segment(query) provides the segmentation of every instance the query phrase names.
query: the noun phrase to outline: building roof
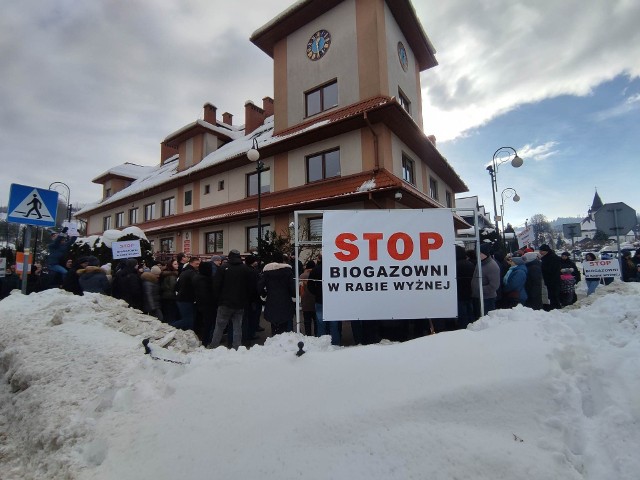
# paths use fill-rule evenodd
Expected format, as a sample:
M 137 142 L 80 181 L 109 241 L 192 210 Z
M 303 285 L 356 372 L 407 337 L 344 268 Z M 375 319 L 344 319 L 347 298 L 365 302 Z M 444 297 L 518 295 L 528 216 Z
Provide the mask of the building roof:
M 309 23 L 333 8 L 344 0 L 300 0 L 289 8 L 255 31 L 249 39 L 268 55 L 273 58 L 274 44 L 286 37 L 301 26 Z M 435 58 L 435 49 L 424 31 L 410 0 L 393 0 L 386 2 L 409 44 L 421 71 L 434 67 L 438 64 Z
M 128 180 L 135 180 L 144 176 L 151 172 L 158 167 L 152 166 L 143 166 L 127 162 L 109 169 L 93 179 L 92 183 L 103 183 L 112 178 L 120 178 Z
M 164 143 L 170 146 L 176 147 L 185 140 L 192 137 L 197 134 L 206 132 L 211 133 L 225 141 L 229 141 L 243 136 L 243 129 L 234 129 L 233 127 L 225 126 L 214 125 L 203 120 L 199 119 L 170 134 L 164 139 Z

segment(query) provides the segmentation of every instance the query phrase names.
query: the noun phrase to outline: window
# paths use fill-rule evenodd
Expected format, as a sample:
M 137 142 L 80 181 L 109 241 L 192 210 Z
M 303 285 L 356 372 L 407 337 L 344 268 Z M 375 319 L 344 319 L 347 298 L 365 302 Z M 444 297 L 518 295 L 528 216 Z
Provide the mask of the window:
M 160 239 L 160 252 L 165 253 L 170 253 L 174 252 L 174 242 L 173 238 L 162 238 L 164 239 Z
M 111 216 L 105 216 L 103 219 L 103 231 L 105 231 L 111 229 Z
M 322 218 L 309 218 L 308 221 L 308 240 L 313 241 L 318 241 L 322 240 Z
M 453 208 L 453 197 L 451 192 L 450 191 L 446 191 L 446 207 L 449 208 Z
M 407 113 L 411 114 L 411 110 L 410 106 L 411 102 L 408 100 L 407 96 L 403 93 L 401 89 L 399 87 L 398 92 L 398 100 L 400 104 L 407 112 Z
M 206 250 L 206 254 L 218 254 L 223 252 L 223 231 L 217 231 L 211 232 L 205 234 Z
M 338 91 L 337 80 L 333 80 L 333 81 L 320 87 L 306 93 L 305 96 L 306 117 L 311 116 L 329 109 L 338 105 Z
M 111 192 L 112 192 L 111 188 L 107 188 L 105 191 L 105 197 L 109 197 L 111 196 Z
M 169 197 L 171 198 L 163 199 L 162 202 L 162 217 L 164 217 L 175 214 L 175 197 Z
M 431 177 L 430 176 L 429 187 L 430 191 L 429 192 L 430 197 L 434 199 L 434 200 L 438 200 L 438 184 L 437 180 Z
M 247 196 L 257 195 L 258 191 L 258 172 L 247 174 Z M 266 169 L 261 172 L 261 183 L 260 187 L 261 193 L 270 193 L 270 170 Z
M 310 156 L 306 158 L 307 182 L 308 183 L 332 177 L 340 176 L 340 153 L 339 149 L 335 149 Z
M 115 224 L 116 228 L 121 228 L 124 224 L 124 212 L 120 212 L 115 215 Z
M 415 185 L 415 165 L 414 161 L 405 155 L 403 155 L 402 158 L 402 179 L 414 185 Z
M 189 206 L 192 205 L 192 192 L 191 190 L 184 192 L 184 204 L 185 206 Z
M 257 240 L 258 236 L 258 229 L 257 224 L 256 226 L 248 227 L 247 232 L 246 244 L 247 246 L 246 251 L 256 251 L 258 244 Z M 265 225 L 261 225 L 262 235 L 263 240 L 265 233 L 269 231 L 269 224 Z
M 210 193 L 210 185 L 208 184 L 207 183 L 204 187 L 204 194 L 206 195 Z
M 152 220 L 155 216 L 155 203 L 151 203 L 144 206 L 144 221 L 147 221 Z
M 138 208 L 133 208 L 129 210 L 129 225 L 133 225 L 138 223 Z
M 218 191 L 220 191 L 224 190 L 225 186 L 225 184 L 224 180 L 220 180 L 219 182 L 218 180 Z

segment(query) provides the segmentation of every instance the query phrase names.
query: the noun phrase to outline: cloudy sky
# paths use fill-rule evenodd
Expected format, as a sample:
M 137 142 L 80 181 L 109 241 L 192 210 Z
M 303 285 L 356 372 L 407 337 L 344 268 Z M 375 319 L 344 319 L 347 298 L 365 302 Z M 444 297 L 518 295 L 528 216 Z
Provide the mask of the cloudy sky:
M 636 173 L 640 143 L 640 29 L 640 2 L 633 0 L 538 0 L 534 2 L 507 0 L 419 0 L 413 4 L 436 50 L 440 65 L 422 74 L 425 133 L 437 135 L 438 147 L 488 209 L 492 209 L 490 178 L 485 169 L 498 147 L 513 146 L 526 162 L 518 171 L 506 163 L 498 169 L 498 205 L 503 188 L 515 188 L 522 199 L 517 205 L 506 198 L 505 219 L 517 225 L 538 212 L 550 217 L 585 215 L 596 188 L 605 202 L 624 202 L 640 210 Z M 155 2 L 150 0 L 50 1 L 25 0 L 5 3 L 0 21 L 0 137 L 5 153 L 0 181 L 0 206 L 7 203 L 10 183 L 47 187 L 54 180 L 69 184 L 73 205 L 98 200 L 102 191 L 90 180 L 109 168 L 126 161 L 148 166 L 159 162 L 159 143 L 170 133 L 202 116 L 202 104 L 209 102 L 235 115 L 234 123 L 243 123 L 244 102 L 273 95 L 271 59 L 248 41 L 251 33 L 292 4 L 292 0 L 246 1 L 196 0 Z

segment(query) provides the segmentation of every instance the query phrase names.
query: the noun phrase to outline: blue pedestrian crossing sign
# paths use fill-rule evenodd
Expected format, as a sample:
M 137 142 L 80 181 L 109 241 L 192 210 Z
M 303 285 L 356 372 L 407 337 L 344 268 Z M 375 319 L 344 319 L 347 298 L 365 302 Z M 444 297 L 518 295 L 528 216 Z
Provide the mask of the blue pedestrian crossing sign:
M 11 184 L 9 197 L 7 221 L 12 222 L 47 227 L 56 225 L 56 215 L 58 203 L 58 192 L 52 190 L 42 189 L 35 187 L 16 184 Z

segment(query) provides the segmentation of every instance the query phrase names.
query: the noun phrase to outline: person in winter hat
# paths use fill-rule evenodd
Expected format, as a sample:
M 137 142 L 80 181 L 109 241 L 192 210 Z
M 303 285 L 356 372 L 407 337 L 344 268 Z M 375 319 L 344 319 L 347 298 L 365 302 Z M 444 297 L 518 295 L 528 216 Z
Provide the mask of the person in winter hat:
M 479 259 L 479 264 L 475 266 L 472 282 L 471 281 L 472 296 L 474 303 L 475 317 L 479 318 L 496 308 L 496 303 L 497 291 L 500 286 L 500 268 L 491 256 L 492 252 L 492 246 L 488 243 L 483 243 L 480 248 Z M 481 311 L 480 304 L 480 299 L 482 295 L 484 306 L 484 311 Z M 480 265 L 482 271 L 482 275 L 480 278 Z
M 155 317 L 161 321 L 163 321 L 163 315 L 161 305 L 160 282 L 160 278 L 162 271 L 158 265 L 152 267 L 148 272 L 143 272 L 141 275 L 142 288 L 143 294 L 143 312 Z
M 541 263 L 538 254 L 535 252 L 528 252 L 521 256 L 527 269 L 527 276 L 525 284 L 525 290 L 527 294 L 527 299 L 525 303 L 526 307 L 536 310 L 541 310 L 543 307 L 542 290 L 544 285 L 542 276 Z
M 285 262 L 282 253 L 278 252 L 274 252 L 273 257 L 274 261 L 265 265 L 260 279 L 258 283 L 258 292 L 265 301 L 264 317 L 271 325 L 272 336 L 278 334 L 292 330 L 292 321 L 295 310 L 296 286 L 293 271 L 291 265 Z
M 83 292 L 99 293 L 107 295 L 110 294 L 111 286 L 106 273 L 100 266 L 99 260 L 94 256 L 87 257 L 87 266 L 84 268 L 78 269 L 77 272 L 80 287 Z
M 506 308 L 511 308 L 520 304 L 524 305 L 528 298 L 526 291 L 526 286 L 527 268 L 522 257 L 508 257 L 506 259 L 510 266 L 509 270 L 505 273 L 503 281 L 504 304 Z
M 244 263 L 238 250 L 233 249 L 229 252 L 227 264 L 220 265 L 213 280 L 213 290 L 218 300 L 218 308 L 215 326 L 211 342 L 207 348 L 217 348 L 220 344 L 224 330 L 231 321 L 233 328 L 233 348 L 237 350 L 242 343 L 242 322 L 245 310 L 255 296 L 256 285 L 255 280 L 250 268 Z
M 559 309 L 563 307 L 560 301 L 560 273 L 561 268 L 560 259 L 552 249 L 547 244 L 543 244 L 539 247 L 539 251 L 541 258 L 543 279 L 546 286 L 548 296 L 550 304 L 550 309 Z

